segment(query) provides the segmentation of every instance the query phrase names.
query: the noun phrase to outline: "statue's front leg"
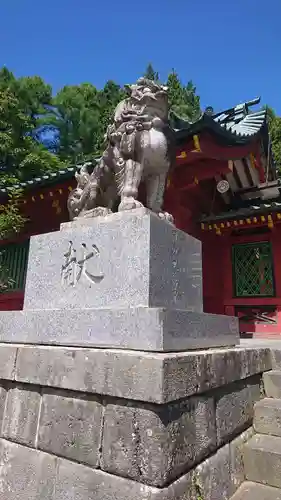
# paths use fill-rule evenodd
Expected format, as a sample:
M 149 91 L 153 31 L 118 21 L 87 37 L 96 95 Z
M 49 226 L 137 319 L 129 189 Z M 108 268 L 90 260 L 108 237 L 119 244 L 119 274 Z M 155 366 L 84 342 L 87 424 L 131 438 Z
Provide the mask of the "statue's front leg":
M 147 207 L 151 210 L 159 215 L 159 217 L 164 219 L 172 223 L 174 222 L 172 215 L 166 212 L 162 211 L 163 202 L 166 183 L 166 177 L 167 175 L 166 172 L 162 174 L 149 176 L 146 181 L 147 201 Z
M 123 186 L 121 192 L 121 201 L 117 211 L 130 210 L 143 207 L 142 203 L 137 200 L 138 192 L 140 183 L 142 178 L 143 168 L 141 164 L 133 160 L 130 159 L 126 161 Z

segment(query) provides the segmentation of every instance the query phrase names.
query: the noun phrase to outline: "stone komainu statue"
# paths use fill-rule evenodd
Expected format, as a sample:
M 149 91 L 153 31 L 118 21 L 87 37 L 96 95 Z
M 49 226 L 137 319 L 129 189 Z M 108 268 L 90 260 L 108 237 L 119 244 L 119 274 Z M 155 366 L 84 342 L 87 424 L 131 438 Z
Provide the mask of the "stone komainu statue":
M 174 135 L 168 121 L 168 101 L 167 88 L 145 78 L 140 78 L 135 85 L 127 86 L 130 93 L 129 97 L 120 102 L 115 110 L 113 123 L 109 125 L 106 134 L 107 146 L 101 158 L 91 174 L 89 170 L 89 164 L 84 164 L 76 174 L 77 188 L 70 193 L 68 201 L 68 208 L 71 220 L 77 217 L 93 217 L 99 215 L 105 215 L 112 212 L 117 202 L 119 202 L 118 211 L 130 210 L 144 206 L 137 199 L 140 182 L 144 180 L 146 188 L 146 207 L 172 223 L 172 215 L 162 211 L 163 198 L 167 175 L 173 159 L 174 143 Z

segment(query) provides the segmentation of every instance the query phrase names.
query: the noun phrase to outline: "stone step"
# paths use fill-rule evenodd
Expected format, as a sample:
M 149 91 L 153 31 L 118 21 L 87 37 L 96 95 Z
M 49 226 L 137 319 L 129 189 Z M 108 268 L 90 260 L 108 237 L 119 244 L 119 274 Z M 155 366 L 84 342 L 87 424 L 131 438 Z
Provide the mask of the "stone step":
M 278 348 L 275 346 L 271 348 L 271 349 L 272 369 L 276 370 L 281 369 L 281 347 Z
M 264 399 L 256 403 L 254 409 L 254 428 L 257 433 L 262 434 L 268 434 L 273 436 L 277 436 L 281 437 L 281 399 L 265 398 Z
M 281 438 L 268 435 L 256 434 L 244 445 L 244 459 L 245 475 L 247 480 L 272 486 L 277 488 L 281 488 Z
M 234 495 L 231 498 L 231 500 L 281 500 L 281 491 L 280 489 L 256 483 L 250 482 L 244 482 Z
M 270 370 L 272 371 L 265 372 L 263 375 L 264 387 L 266 396 L 269 397 L 274 398 L 281 399 L 281 370 Z

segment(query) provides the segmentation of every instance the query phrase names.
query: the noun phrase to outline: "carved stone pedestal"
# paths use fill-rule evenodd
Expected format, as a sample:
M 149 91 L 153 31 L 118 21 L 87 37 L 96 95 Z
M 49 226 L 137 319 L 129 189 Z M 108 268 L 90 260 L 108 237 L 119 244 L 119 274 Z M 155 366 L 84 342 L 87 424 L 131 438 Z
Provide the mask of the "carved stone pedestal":
M 236 318 L 202 313 L 202 281 L 201 242 L 184 233 L 145 209 L 113 214 L 107 217 L 81 220 L 63 225 L 60 231 L 33 237 L 31 241 L 23 312 L 8 312 L 0 315 L 0 341 L 12 340 L 16 342 L 77 346 L 108 347 L 161 352 L 236 345 L 238 338 L 238 327 Z
M 125 213 L 113 214 L 105 218 L 87 219 L 63 225 L 59 232 L 33 237 L 31 241 L 24 307 L 23 311 L 0 312 L 0 447 L 1 481 L 0 500 L 75 500 L 153 500 L 228 499 L 243 480 L 243 469 L 240 447 L 251 434 L 247 433 L 235 439 L 251 424 L 253 404 L 259 399 L 261 372 L 271 368 L 268 352 L 245 351 L 239 348 L 221 349 L 238 344 L 238 324 L 236 318 L 202 313 L 201 243 L 146 210 L 138 210 Z

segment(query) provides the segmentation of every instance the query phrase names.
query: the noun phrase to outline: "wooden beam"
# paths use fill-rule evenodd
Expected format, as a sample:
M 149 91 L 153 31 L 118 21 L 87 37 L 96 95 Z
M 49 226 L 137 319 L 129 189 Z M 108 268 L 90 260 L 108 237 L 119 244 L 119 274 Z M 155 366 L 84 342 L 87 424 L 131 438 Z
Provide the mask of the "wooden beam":
M 216 136 L 204 132 L 198 135 L 198 138 L 200 146 L 200 150 L 195 148 L 193 138 L 191 137 L 183 144 L 177 147 L 176 152 L 176 165 L 192 164 L 195 162 L 209 158 L 220 160 L 238 160 L 248 156 L 251 152 L 256 153 L 259 147 L 259 143 L 258 141 L 244 145 L 233 145 L 233 146 L 218 144 Z
M 240 180 L 242 188 L 246 188 L 251 187 L 251 183 L 250 183 L 246 173 L 244 164 L 242 160 L 235 160 L 234 165 L 235 168 L 238 176 Z

